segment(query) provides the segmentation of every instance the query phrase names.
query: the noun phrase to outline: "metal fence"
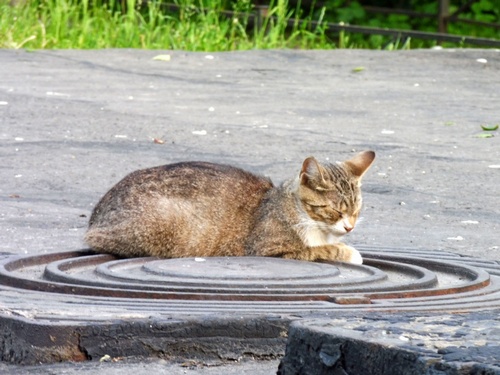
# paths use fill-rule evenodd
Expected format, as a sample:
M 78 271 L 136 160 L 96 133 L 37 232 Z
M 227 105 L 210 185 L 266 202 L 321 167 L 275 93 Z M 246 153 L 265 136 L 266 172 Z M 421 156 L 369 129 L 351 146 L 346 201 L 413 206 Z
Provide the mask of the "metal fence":
M 373 27 L 368 26 L 345 24 L 347 23 L 319 22 L 312 20 L 298 20 L 294 18 L 288 20 L 288 25 L 291 27 L 299 21 L 308 22 L 310 27 L 323 26 L 330 33 L 336 33 L 342 31 L 372 35 L 381 35 L 403 40 L 410 38 L 437 41 L 438 43 L 445 42 L 473 45 L 485 47 L 495 47 L 500 48 L 500 39 L 496 39 L 452 34 L 448 33 L 448 25 L 453 22 L 462 22 L 479 26 L 495 28 L 500 30 L 500 24 L 496 23 L 489 23 L 462 18 L 459 16 L 471 8 L 472 4 L 479 0 L 469 0 L 452 13 L 450 11 L 450 0 L 438 0 L 438 14 L 417 12 L 409 9 L 393 8 L 386 8 L 368 5 L 363 6 L 362 1 L 360 2 L 364 10 L 368 12 L 387 14 L 400 14 L 412 17 L 426 17 L 436 20 L 436 32 L 432 32 L 407 29 L 400 29 Z M 223 11 L 222 13 L 231 18 L 243 16 L 248 17 L 249 26 L 254 27 L 261 27 L 267 17 L 271 19 L 276 18 L 270 15 L 269 9 L 273 6 L 270 0 L 254 0 L 254 12 L 247 14 L 243 14 L 231 11 Z M 301 0 L 302 6 L 313 6 L 319 9 L 327 4 L 324 2 L 316 2 L 312 3 L 312 0 Z M 164 7 L 172 11 L 180 10 L 181 6 L 173 3 L 164 3 Z
M 391 36 L 395 38 L 412 38 L 428 40 L 434 40 L 440 42 L 462 43 L 467 44 L 489 47 L 500 47 L 500 39 L 495 39 L 449 34 L 448 29 L 449 24 L 454 22 L 459 23 L 465 23 L 500 30 L 500 24 L 483 22 L 460 17 L 471 8 L 471 6 L 479 0 L 469 0 L 462 4 L 455 10 L 451 12 L 450 0 L 437 0 L 438 4 L 438 9 L 437 13 L 429 13 L 419 12 L 406 8 L 387 8 L 369 5 L 364 5 L 362 0 L 359 2 L 364 10 L 369 13 L 384 14 L 388 15 L 392 14 L 405 15 L 411 17 L 422 17 L 436 20 L 436 32 L 431 32 L 415 30 L 382 28 L 338 23 L 327 23 L 328 30 L 333 31 L 344 31 L 356 33 Z M 267 0 L 256 0 L 257 17 L 262 17 L 262 14 L 266 14 L 269 3 L 265 4 Z M 320 8 L 328 4 L 323 1 L 313 3 L 315 7 Z M 313 6 L 311 0 L 303 0 L 301 4 Z M 312 26 L 318 25 L 314 22 L 311 22 Z

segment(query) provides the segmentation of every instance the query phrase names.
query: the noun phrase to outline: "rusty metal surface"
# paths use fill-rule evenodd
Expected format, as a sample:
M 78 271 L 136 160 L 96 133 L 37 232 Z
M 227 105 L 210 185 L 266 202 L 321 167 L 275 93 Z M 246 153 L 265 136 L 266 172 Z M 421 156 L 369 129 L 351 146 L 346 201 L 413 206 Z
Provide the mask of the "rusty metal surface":
M 243 356 L 273 358 L 283 356 L 289 324 L 302 318 L 352 319 L 384 319 L 416 314 L 420 317 L 445 315 L 468 316 L 500 311 L 500 266 L 497 262 L 463 257 L 446 252 L 367 248 L 362 250 L 366 264 L 356 265 L 328 262 L 316 263 L 270 258 L 194 258 L 163 260 L 154 258 L 117 259 L 108 255 L 95 254 L 87 250 L 27 256 L 0 256 L 0 360 L 20 364 L 52 363 L 56 362 L 94 360 L 107 356 L 115 358 L 134 357 L 187 358 L 201 360 L 233 360 Z
M 362 251 L 365 261 L 364 265 L 353 265 L 338 263 L 313 263 L 271 258 L 194 258 L 163 260 L 152 258 L 118 259 L 108 255 L 99 255 L 87 250 L 30 256 L 9 256 L 0 260 L 0 289 L 5 297 L 2 311 L 16 314 L 34 319 L 96 321 L 115 317 L 178 316 L 200 314 L 327 314 L 343 311 L 361 312 L 402 311 L 464 312 L 500 308 L 500 266 L 497 262 L 463 257 L 445 252 L 369 248 Z M 94 312 L 90 318 L 80 312 L 84 306 Z

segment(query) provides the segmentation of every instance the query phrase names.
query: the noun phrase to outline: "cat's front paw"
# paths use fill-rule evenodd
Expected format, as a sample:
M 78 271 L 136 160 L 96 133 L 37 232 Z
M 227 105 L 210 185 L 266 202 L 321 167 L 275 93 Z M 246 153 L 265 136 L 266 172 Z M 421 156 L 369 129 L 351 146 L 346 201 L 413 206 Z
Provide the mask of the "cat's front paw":
M 363 264 L 363 260 L 361 255 L 359 251 L 352 247 L 348 247 L 350 248 L 350 258 L 347 262 L 355 264 Z
M 352 247 L 342 243 L 337 244 L 337 245 L 339 249 L 338 254 L 338 261 L 341 261 L 354 264 L 362 264 L 363 260 L 361 255 L 359 251 Z
M 338 244 L 310 248 L 307 253 L 307 257 L 303 256 L 293 258 L 313 261 L 317 260 L 336 261 L 349 263 L 356 264 L 362 264 L 363 262 L 361 254 L 354 248 L 343 243 L 336 243 Z

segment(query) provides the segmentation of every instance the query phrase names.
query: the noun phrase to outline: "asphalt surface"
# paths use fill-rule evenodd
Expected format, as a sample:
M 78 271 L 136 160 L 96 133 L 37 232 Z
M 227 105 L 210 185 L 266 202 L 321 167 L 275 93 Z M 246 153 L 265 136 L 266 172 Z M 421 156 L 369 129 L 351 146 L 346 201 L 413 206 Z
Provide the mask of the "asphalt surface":
M 344 160 L 360 150 L 373 149 L 378 157 L 363 183 L 365 206 L 360 224 L 346 239 L 347 243 L 384 247 L 405 247 L 442 250 L 499 261 L 500 255 L 500 130 L 489 132 L 493 138 L 481 138 L 482 125 L 491 126 L 500 123 L 500 50 L 446 50 L 384 51 L 348 50 L 324 51 L 254 51 L 231 53 L 188 53 L 180 51 L 107 50 L 99 51 L 22 51 L 0 50 L 0 253 L 35 254 L 83 248 L 82 238 L 93 206 L 112 185 L 132 170 L 184 160 L 201 160 L 233 164 L 270 177 L 277 183 L 298 173 L 303 159 L 311 155 L 325 161 Z M 128 361 L 123 362 L 51 365 L 28 369 L 0 364 L 1 373 L 95 374 L 106 366 L 106 373 L 137 374 L 156 372 L 174 374 L 274 374 L 278 361 L 248 361 L 221 366 L 182 366 L 162 361 Z M 160 54 L 170 56 L 160 60 L 153 59 Z

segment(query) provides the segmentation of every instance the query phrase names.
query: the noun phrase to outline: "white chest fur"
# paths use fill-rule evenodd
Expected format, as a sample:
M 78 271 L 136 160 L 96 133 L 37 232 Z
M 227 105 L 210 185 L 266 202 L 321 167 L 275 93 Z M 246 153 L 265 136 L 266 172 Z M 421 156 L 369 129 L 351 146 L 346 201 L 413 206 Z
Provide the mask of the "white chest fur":
M 322 246 L 334 244 L 339 242 L 341 235 L 337 234 L 337 229 L 333 226 L 329 226 L 323 223 L 318 222 L 311 219 L 312 218 L 307 217 L 302 219 L 301 221 L 296 227 L 298 233 L 301 238 L 306 246 L 311 247 Z

